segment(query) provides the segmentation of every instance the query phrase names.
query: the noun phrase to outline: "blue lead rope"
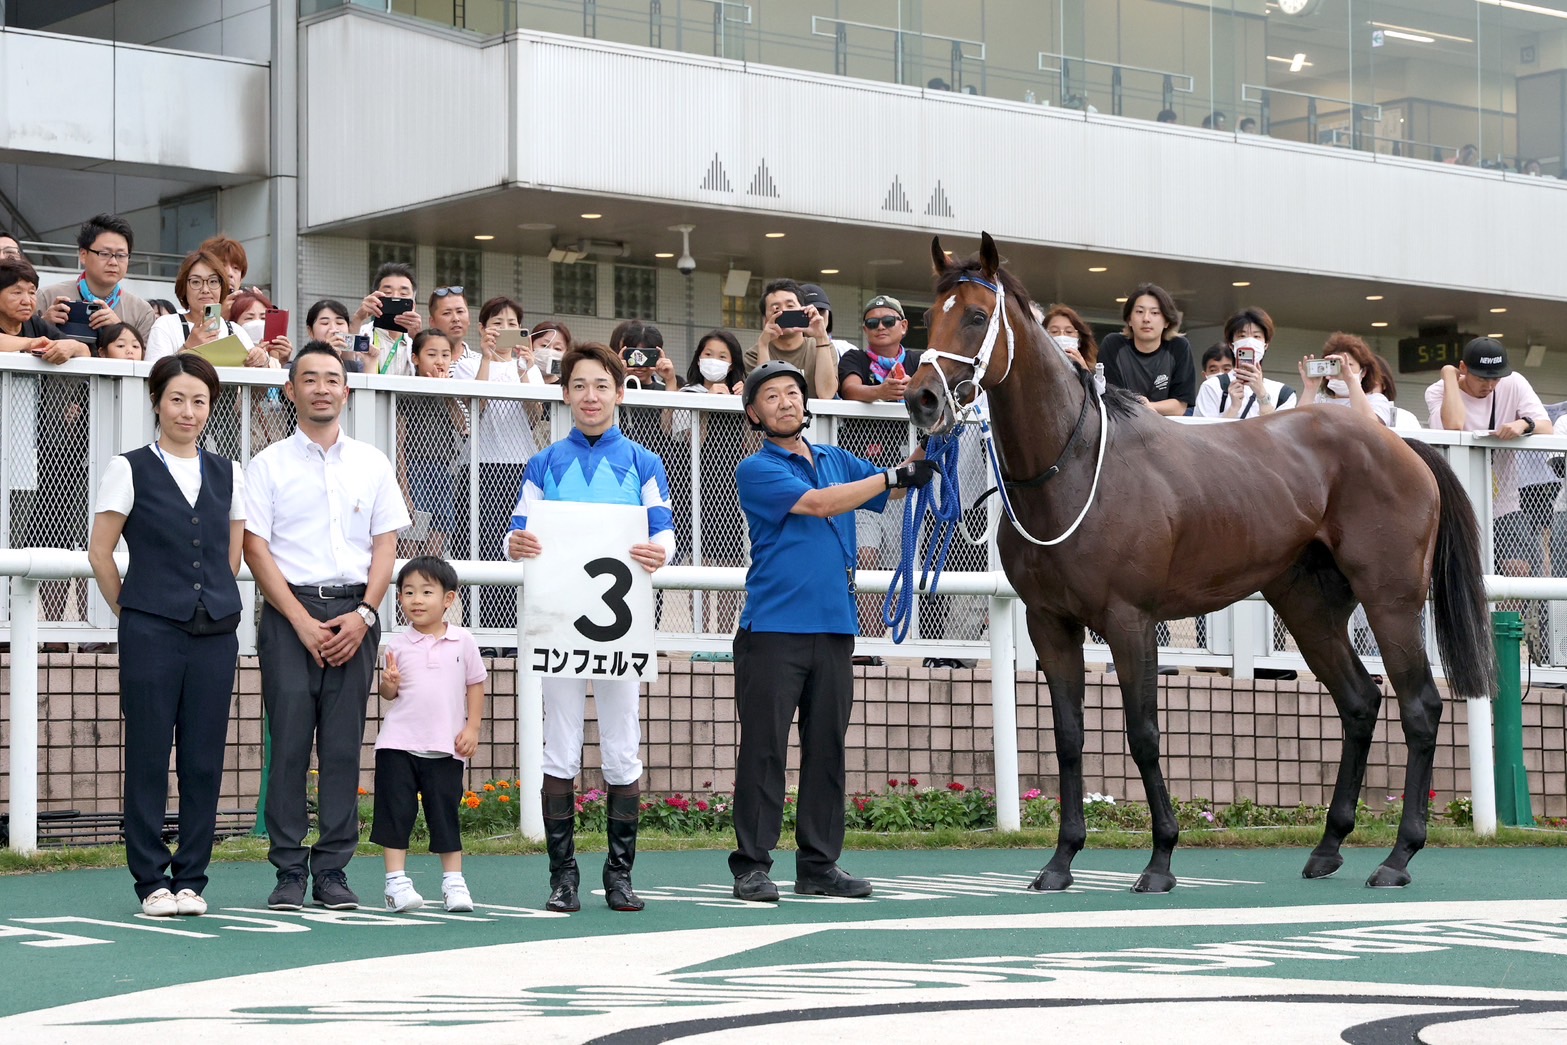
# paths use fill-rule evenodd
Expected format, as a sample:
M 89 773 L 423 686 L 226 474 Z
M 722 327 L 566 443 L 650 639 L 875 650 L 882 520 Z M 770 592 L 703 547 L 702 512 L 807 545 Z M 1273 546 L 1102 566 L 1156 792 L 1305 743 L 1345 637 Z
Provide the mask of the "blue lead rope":
M 931 436 L 927 442 L 926 458 L 939 464 L 942 470 L 937 497 L 934 482 L 905 497 L 901 555 L 884 601 L 883 622 L 893 630 L 894 643 L 902 643 L 906 637 L 913 617 L 913 576 L 918 530 L 928 508 L 935 521 L 922 569 L 919 585 L 921 593 L 934 595 L 955 533 L 961 521 L 962 509 L 958 475 L 959 428 L 948 434 Z

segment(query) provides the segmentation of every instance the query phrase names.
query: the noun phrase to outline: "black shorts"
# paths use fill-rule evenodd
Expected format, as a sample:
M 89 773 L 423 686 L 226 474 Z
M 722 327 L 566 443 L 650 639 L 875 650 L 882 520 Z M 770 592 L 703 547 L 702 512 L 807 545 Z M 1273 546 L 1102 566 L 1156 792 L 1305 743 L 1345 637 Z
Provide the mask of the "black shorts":
M 459 821 L 459 804 L 464 792 L 465 763 L 451 756 L 435 758 L 421 757 L 403 750 L 377 749 L 375 753 L 375 787 L 373 822 L 370 843 L 393 849 L 408 849 L 421 795 L 432 853 L 460 852 L 462 848 Z

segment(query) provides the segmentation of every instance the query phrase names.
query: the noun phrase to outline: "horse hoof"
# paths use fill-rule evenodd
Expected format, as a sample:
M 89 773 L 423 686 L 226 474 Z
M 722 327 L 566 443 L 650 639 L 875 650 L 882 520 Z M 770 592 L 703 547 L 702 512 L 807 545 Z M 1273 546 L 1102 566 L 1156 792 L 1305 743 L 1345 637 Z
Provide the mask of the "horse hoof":
M 1367 879 L 1366 885 L 1370 888 L 1383 889 L 1402 888 L 1408 886 L 1413 879 L 1407 870 L 1392 868 L 1384 864 L 1378 867 L 1376 871 Z
M 1152 893 L 1157 894 L 1168 893 L 1175 887 L 1176 881 L 1174 876 L 1166 872 L 1144 871 L 1132 888 L 1133 893 Z
M 1056 871 L 1047 867 L 1040 872 L 1028 887 L 1030 890 L 1046 892 L 1063 891 L 1070 887 L 1074 880 L 1070 871 Z
M 1339 870 L 1343 863 L 1343 857 L 1337 853 L 1323 855 L 1313 854 L 1309 858 L 1302 872 L 1303 878 L 1310 880 L 1330 878 Z

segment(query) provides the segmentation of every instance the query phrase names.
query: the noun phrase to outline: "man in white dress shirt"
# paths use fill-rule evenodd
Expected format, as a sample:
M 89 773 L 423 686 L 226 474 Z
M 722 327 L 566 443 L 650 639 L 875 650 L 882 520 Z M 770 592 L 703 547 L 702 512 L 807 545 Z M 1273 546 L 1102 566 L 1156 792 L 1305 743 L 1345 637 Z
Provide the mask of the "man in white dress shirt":
M 359 901 L 347 884 L 345 869 L 359 842 L 358 781 L 367 702 L 381 633 L 377 611 L 391 580 L 398 531 L 411 521 L 390 462 L 380 450 L 344 435 L 338 421 L 349 394 L 341 358 L 329 345 L 312 340 L 293 359 L 284 391 L 297 408 L 298 430 L 254 456 L 246 471 L 245 557 L 266 600 L 258 623 L 258 651 L 272 753 L 265 799 L 265 822 L 278 883 L 267 903 L 275 911 L 301 908 L 307 876 L 312 876 L 315 901 L 331 909 L 355 909 Z M 308 851 L 302 843 L 309 826 L 306 786 L 312 741 L 317 749 L 319 839 Z

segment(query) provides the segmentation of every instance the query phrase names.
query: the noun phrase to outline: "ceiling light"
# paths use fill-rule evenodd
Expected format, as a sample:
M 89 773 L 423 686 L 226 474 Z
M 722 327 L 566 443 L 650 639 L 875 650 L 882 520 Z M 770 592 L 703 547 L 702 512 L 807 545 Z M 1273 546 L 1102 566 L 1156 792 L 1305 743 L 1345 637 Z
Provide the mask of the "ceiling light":
M 786 237 L 786 233 L 782 232 L 769 232 L 765 233 L 765 237 L 771 239 L 777 239 Z
M 1521 2 L 1517 0 L 1476 0 L 1476 3 L 1491 6 L 1560 18 L 1567 18 L 1567 11 L 1552 9 L 1534 4 Z
M 670 252 L 662 252 L 658 253 L 655 253 L 654 257 L 658 259 L 669 259 L 675 257 L 674 253 Z
M 596 220 L 602 218 L 602 213 L 581 213 L 580 218 L 588 220 Z
M 1307 61 L 1305 53 L 1298 53 L 1291 57 L 1274 56 L 1270 55 L 1266 56 L 1267 60 L 1290 66 L 1290 72 L 1299 72 L 1304 67 L 1312 67 L 1314 63 Z
M 1494 307 L 1489 310 L 1492 314 L 1500 314 L 1505 313 L 1509 310 L 1505 307 Z
M 1504 334 L 1500 332 L 1496 332 L 1494 333 L 1490 333 L 1486 335 L 1489 338 L 1496 339 L 1500 339 L 1504 337 Z
M 1123 296 L 1124 297 L 1118 297 L 1115 299 L 1116 303 L 1120 303 L 1123 304 L 1127 302 L 1128 298 Z
M 839 274 L 840 270 L 836 268 L 824 268 L 820 270 L 820 274 L 825 275 L 834 275 Z
M 1376 321 L 1369 324 L 1375 328 L 1384 328 L 1390 325 L 1385 321 Z
M 491 241 L 495 239 L 495 236 L 491 234 L 476 234 L 473 238 L 477 241 Z
M 1107 267 L 1103 266 L 1094 266 L 1087 269 L 1091 273 L 1103 273 L 1107 271 Z
M 1371 295 L 1367 295 L 1365 300 L 1370 301 L 1380 301 L 1384 299 L 1384 296 L 1379 294 L 1375 294 Z
M 1248 281 L 1232 281 L 1232 287 L 1241 288 L 1248 287 L 1252 284 Z
M 1382 31 L 1385 37 L 1424 44 L 1435 43 L 1434 37 L 1388 29 Z
M 1446 34 L 1423 28 L 1417 28 L 1396 24 L 1373 21 L 1369 23 L 1372 27 L 1387 30 L 1395 30 L 1427 36 L 1458 43 L 1471 44 L 1475 42 L 1470 38 Z

